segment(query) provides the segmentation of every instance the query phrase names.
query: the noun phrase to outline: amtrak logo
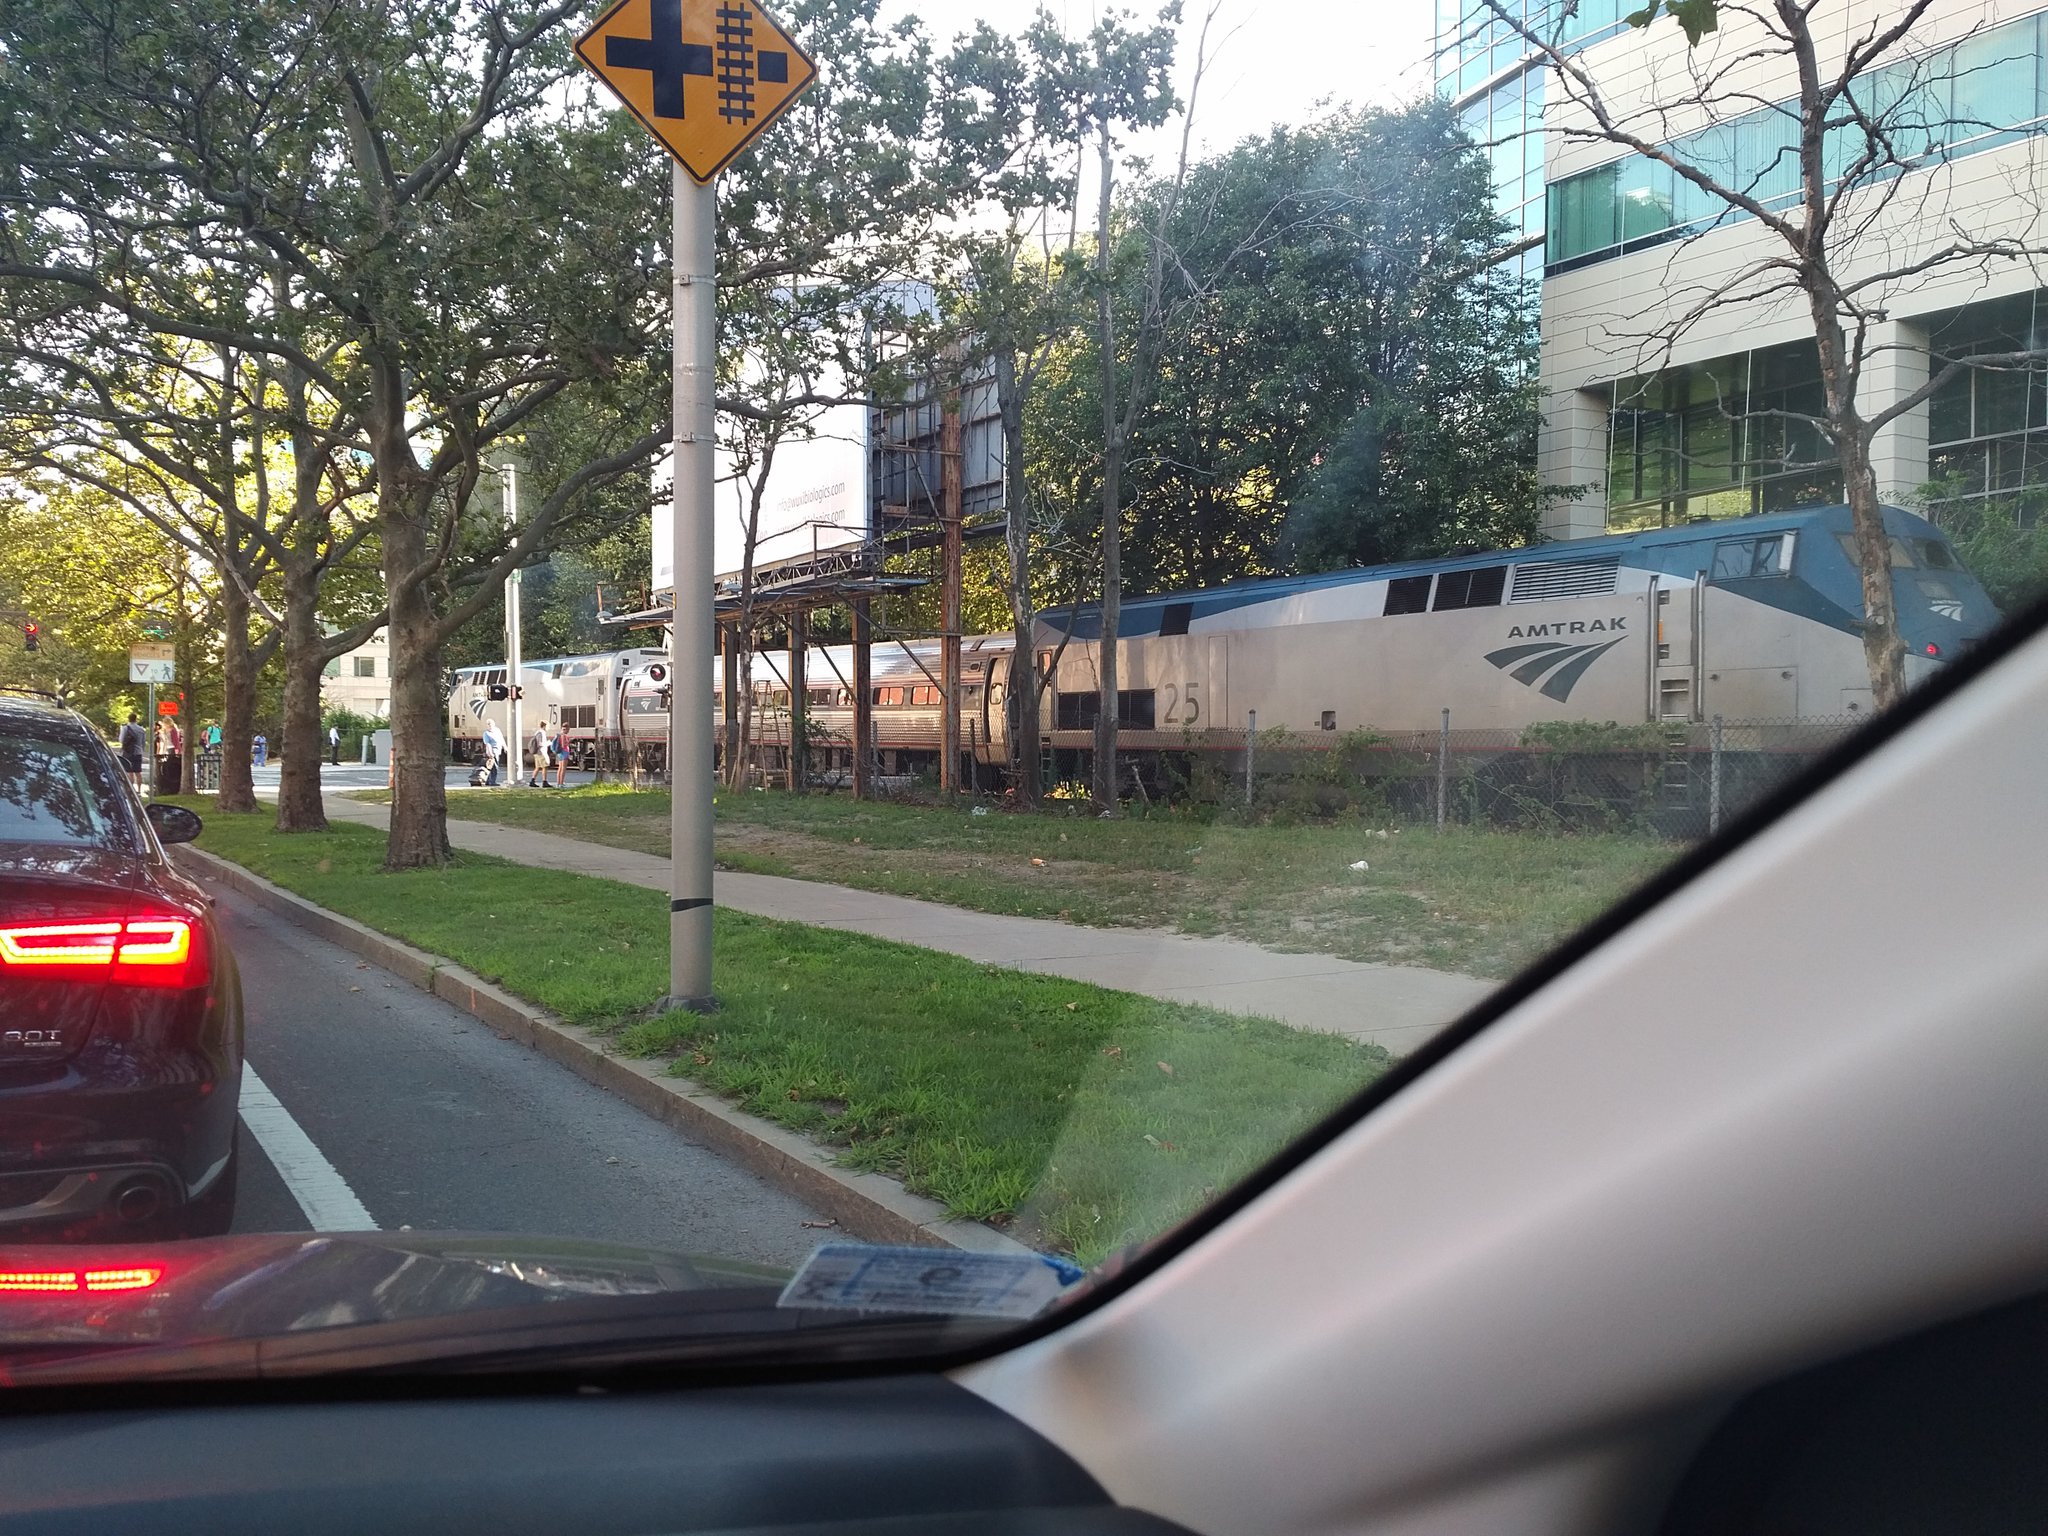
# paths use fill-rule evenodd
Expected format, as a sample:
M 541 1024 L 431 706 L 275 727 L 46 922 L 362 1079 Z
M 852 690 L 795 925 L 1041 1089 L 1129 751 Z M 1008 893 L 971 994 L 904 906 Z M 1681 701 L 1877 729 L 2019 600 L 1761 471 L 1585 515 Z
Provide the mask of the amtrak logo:
M 486 700 L 480 695 L 471 698 L 468 704 L 469 711 L 476 719 L 482 719 L 486 710 Z
M 1601 643 L 1575 645 L 1551 641 L 1513 645 L 1487 654 L 1485 659 L 1527 686 L 1538 687 L 1541 694 L 1564 703 L 1581 677 L 1600 656 L 1623 642 L 1618 638 Z

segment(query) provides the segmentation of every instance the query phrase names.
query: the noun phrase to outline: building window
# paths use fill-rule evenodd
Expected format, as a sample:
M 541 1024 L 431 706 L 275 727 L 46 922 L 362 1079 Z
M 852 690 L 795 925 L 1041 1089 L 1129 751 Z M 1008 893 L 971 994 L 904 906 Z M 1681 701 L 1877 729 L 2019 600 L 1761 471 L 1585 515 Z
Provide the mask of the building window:
M 1863 170 L 1858 178 L 1868 183 L 1921 165 L 1974 155 L 2048 127 L 2048 72 L 2040 69 L 2048 19 L 2038 14 L 1982 30 L 1960 44 L 1874 67 L 1851 84 L 1850 97 L 1881 131 L 1891 148 L 1886 163 Z M 1548 190 L 1546 261 L 1553 273 L 1697 232 L 1719 221 L 1745 217 L 1654 160 L 1634 155 L 1553 183 Z M 1799 194 L 1797 103 L 1780 103 L 1736 116 L 1668 143 L 1674 157 L 1771 206 L 1788 206 Z M 1845 109 L 1822 146 L 1823 165 L 1831 179 L 1839 179 L 1869 151 L 1870 132 Z
M 353 676 L 357 678 L 373 678 L 376 674 L 375 657 L 358 656 L 353 659 Z
M 2027 367 L 1968 366 L 1949 377 L 1930 400 L 1928 412 L 1930 514 L 1946 523 L 1993 502 L 2010 502 L 2025 523 L 2038 513 L 2037 502 L 2048 501 L 2048 365 Z M 1932 373 L 1974 356 L 2048 349 L 2048 293 L 2040 292 L 1974 306 L 1929 327 Z
M 1834 452 L 1815 422 L 1797 418 L 1820 415 L 1824 404 L 1815 349 L 1810 343 L 1798 343 L 1623 381 L 1615 386 L 1610 428 L 1608 524 L 1612 530 L 1623 531 L 1841 501 L 1842 481 Z

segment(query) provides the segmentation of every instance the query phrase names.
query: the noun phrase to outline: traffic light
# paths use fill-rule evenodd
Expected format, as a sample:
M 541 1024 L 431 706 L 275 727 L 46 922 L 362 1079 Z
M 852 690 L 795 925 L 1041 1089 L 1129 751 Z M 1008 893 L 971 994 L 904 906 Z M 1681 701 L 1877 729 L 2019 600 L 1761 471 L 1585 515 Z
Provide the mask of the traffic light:
M 511 691 L 505 684 L 493 684 L 488 687 L 488 697 L 493 702 L 501 702 L 511 698 Z
M 31 653 L 39 651 L 40 641 L 40 631 L 39 624 L 34 621 L 28 621 L 23 624 L 22 629 L 25 651 Z

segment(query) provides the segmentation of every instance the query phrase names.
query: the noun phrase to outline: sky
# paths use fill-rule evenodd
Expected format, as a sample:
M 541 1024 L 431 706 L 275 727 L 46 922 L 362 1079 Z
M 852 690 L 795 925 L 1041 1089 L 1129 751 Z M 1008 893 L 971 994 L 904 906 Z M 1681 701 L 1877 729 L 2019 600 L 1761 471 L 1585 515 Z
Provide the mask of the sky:
M 1424 93 L 1430 85 L 1428 61 L 1433 8 L 1429 0 L 1222 0 L 1211 28 L 1210 63 L 1202 83 L 1194 134 L 1196 155 L 1219 152 L 1278 123 L 1294 126 L 1310 120 L 1322 104 L 1390 105 Z M 917 14 L 941 47 L 982 19 L 1002 32 L 1021 32 L 1042 2 L 1072 35 L 1085 34 L 1102 8 L 1095 0 L 892 0 L 885 15 Z M 1207 0 L 1185 0 L 1177 62 L 1179 94 L 1185 99 Z M 1178 151 L 1179 122 L 1132 146 L 1164 164 Z M 1156 14 L 1158 0 L 1125 0 L 1142 17 Z

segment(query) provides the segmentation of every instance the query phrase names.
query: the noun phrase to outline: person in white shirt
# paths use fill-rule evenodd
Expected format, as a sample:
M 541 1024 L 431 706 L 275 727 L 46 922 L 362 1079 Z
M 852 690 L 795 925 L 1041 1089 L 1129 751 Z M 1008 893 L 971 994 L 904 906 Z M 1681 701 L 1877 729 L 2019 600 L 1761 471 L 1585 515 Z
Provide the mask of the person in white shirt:
M 330 765 L 338 767 L 341 736 L 337 726 L 331 724 L 328 735 L 330 750 Z
M 486 720 L 483 736 L 485 763 L 488 770 L 485 787 L 498 787 L 500 782 L 499 775 L 504 762 L 506 742 L 495 720 Z

